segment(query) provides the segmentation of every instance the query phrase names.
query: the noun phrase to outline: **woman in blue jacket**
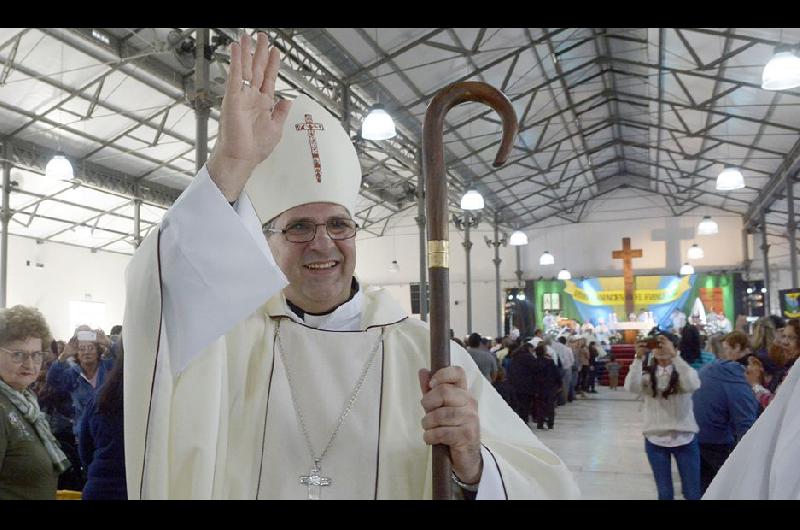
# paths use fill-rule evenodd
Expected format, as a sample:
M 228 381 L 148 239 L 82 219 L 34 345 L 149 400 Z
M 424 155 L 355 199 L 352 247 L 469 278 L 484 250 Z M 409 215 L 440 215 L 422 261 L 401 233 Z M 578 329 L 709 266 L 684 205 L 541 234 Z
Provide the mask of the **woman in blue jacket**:
M 119 348 L 116 363 L 103 385 L 98 389 L 97 394 L 89 399 L 86 410 L 81 421 L 79 444 L 79 451 L 82 463 L 87 472 L 87 481 L 82 494 L 83 500 L 127 500 L 127 491 L 125 469 L 123 415 L 123 359 L 122 348 Z
M 699 428 L 698 437 L 701 461 L 701 489 L 703 494 L 738 442 L 758 418 L 759 404 L 746 377 L 745 367 L 737 361 L 747 353 L 746 349 L 732 349 L 725 347 L 726 358 L 702 368 L 699 372 L 701 387 L 693 396 L 694 415 Z M 725 337 L 727 343 L 733 333 Z
M 70 395 L 72 401 L 73 417 L 73 431 L 77 440 L 79 434 L 81 420 L 88 401 L 102 384 L 114 364 L 114 360 L 101 358 L 102 348 L 108 346 L 110 342 L 100 330 L 92 331 L 86 326 L 81 326 L 66 346 L 63 353 L 59 357 L 51 366 L 47 376 L 47 384 L 57 392 L 62 392 Z

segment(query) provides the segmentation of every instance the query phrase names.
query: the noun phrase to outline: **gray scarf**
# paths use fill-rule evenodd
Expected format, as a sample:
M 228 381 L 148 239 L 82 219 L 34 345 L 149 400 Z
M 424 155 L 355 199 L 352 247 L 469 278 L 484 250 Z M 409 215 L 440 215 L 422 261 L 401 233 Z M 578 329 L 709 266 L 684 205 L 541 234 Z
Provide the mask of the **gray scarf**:
M 61 450 L 57 441 L 51 432 L 46 416 L 40 409 L 36 396 L 31 391 L 27 389 L 22 392 L 16 391 L 0 379 L 0 393 L 7 397 L 29 423 L 33 425 L 50 458 L 59 474 L 71 467 L 69 460 Z

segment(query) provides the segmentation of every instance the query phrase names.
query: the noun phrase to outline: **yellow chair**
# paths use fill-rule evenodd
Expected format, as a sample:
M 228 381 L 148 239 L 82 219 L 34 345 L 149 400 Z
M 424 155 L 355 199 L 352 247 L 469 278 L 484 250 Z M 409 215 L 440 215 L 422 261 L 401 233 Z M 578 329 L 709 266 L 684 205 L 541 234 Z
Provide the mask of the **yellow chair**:
M 56 500 L 81 500 L 82 496 L 82 492 L 78 491 L 68 490 L 57 490 Z

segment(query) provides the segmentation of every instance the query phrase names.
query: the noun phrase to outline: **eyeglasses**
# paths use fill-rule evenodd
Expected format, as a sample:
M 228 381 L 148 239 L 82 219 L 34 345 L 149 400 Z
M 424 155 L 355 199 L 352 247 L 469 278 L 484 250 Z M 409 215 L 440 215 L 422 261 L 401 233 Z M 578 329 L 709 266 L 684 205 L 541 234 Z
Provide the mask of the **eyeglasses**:
M 0 349 L 8 353 L 10 358 L 13 363 L 17 364 L 21 364 L 30 358 L 34 364 L 41 364 L 45 356 L 45 352 L 32 352 L 32 353 L 20 351 L 12 351 L 5 348 L 0 347 Z
M 283 229 L 266 228 L 262 229 L 265 234 L 270 233 L 282 233 L 287 241 L 295 243 L 304 243 L 314 241 L 318 226 L 325 226 L 328 236 L 333 240 L 346 240 L 354 237 L 359 226 L 353 220 L 344 218 L 330 218 L 324 223 L 315 223 L 309 220 L 304 220 L 292 222 Z

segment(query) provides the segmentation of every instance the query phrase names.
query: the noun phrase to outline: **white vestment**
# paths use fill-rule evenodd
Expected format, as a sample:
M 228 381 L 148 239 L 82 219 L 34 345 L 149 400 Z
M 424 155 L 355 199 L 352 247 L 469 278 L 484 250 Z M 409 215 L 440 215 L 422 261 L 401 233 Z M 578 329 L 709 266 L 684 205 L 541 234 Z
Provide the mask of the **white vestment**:
M 758 419 L 738 443 L 708 488 L 702 499 L 765 499 L 800 500 L 800 451 L 798 447 L 800 432 L 800 363 L 795 363 L 778 389 L 775 396 Z
M 164 218 L 160 230 L 150 233 L 126 270 L 127 298 L 123 329 L 126 352 L 124 387 L 126 462 L 129 498 L 308 498 L 299 477 L 309 474 L 312 465 L 291 399 L 284 357 L 289 365 L 294 390 L 316 456 L 322 452 L 373 348 L 380 341 L 377 353 L 354 405 L 321 463 L 321 475 L 332 478 L 333 484 L 322 488 L 322 498 L 430 499 L 430 449 L 423 440 L 418 370 L 429 365 L 429 333 L 427 324 L 407 316 L 384 290 L 361 292 L 328 315 L 299 317 L 289 310 L 281 290 L 287 282 L 272 258 L 249 199 L 243 193 L 234 210 L 203 170 Z M 467 352 L 453 343 L 451 347 L 452 364 L 464 367 L 470 392 L 478 402 L 484 467 L 477 498 L 575 498 L 580 494 L 572 476 L 558 456 L 544 446 L 485 380 Z M 278 323 L 283 356 L 278 353 L 275 337 Z

